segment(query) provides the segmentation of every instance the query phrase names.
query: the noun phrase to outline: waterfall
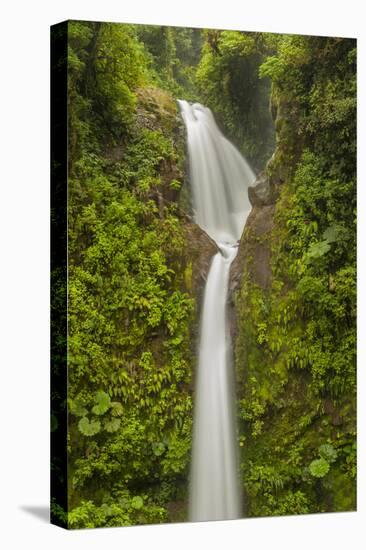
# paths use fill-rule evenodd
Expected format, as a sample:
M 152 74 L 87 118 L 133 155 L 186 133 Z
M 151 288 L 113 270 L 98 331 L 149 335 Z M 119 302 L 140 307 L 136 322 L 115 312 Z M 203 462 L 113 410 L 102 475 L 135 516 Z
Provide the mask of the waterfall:
M 205 288 L 200 333 L 200 340 L 194 411 L 193 445 L 190 481 L 190 504 L 189 517 L 190 521 L 233 519 L 241 516 L 241 498 L 238 480 L 236 431 L 234 411 L 234 394 L 231 358 L 232 354 L 226 308 L 230 267 L 237 253 L 237 248 L 246 220 L 251 208 L 248 197 L 248 188 L 255 180 L 254 174 L 246 161 L 232 144 L 220 133 L 210 109 L 196 103 L 192 105 L 179 99 L 180 110 L 186 127 L 189 159 L 190 180 L 195 221 L 217 244 L 220 251 L 213 257 Z

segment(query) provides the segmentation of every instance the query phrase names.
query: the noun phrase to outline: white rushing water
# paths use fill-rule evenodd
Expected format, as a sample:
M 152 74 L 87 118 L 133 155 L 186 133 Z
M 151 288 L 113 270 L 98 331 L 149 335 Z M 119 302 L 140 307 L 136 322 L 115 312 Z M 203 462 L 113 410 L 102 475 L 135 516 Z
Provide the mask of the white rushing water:
M 226 310 L 230 266 L 237 253 L 237 242 L 240 238 L 251 207 L 248 198 L 248 188 L 255 180 L 254 174 L 246 161 L 232 144 L 221 133 L 210 110 L 199 104 L 190 105 L 187 101 L 179 101 L 182 116 L 186 126 L 193 205 L 195 220 L 208 235 L 215 240 L 220 250 L 213 258 L 205 287 L 202 315 L 195 401 L 193 443 L 190 488 L 190 521 L 233 519 L 241 517 L 241 498 L 237 476 L 237 451 L 234 409 L 233 377 L 231 359 L 232 354 Z

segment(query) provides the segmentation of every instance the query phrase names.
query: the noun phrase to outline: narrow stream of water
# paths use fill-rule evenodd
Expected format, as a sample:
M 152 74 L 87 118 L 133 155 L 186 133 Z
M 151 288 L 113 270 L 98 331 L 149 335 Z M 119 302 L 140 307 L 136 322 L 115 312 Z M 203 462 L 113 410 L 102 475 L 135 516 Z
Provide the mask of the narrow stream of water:
M 200 341 L 194 411 L 193 445 L 190 484 L 190 521 L 233 519 L 241 517 L 240 496 L 238 477 L 236 430 L 234 412 L 234 394 L 232 364 L 232 349 L 228 327 L 226 310 L 230 267 L 237 253 L 237 246 L 251 207 L 248 197 L 248 187 L 255 181 L 255 176 L 248 164 L 238 151 L 221 133 L 210 110 L 198 103 L 191 105 L 185 101 L 179 101 L 180 110 L 186 127 L 189 159 L 190 180 L 195 221 L 217 244 L 220 250 L 213 258 L 205 287 L 200 333 Z

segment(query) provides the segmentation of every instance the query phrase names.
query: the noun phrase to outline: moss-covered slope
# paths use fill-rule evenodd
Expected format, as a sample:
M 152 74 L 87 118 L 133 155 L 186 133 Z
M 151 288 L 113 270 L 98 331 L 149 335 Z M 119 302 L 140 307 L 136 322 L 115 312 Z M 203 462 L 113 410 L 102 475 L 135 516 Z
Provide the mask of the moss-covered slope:
M 52 514 L 70 528 L 139 524 L 186 519 L 187 483 L 191 441 L 192 411 L 192 374 L 196 353 L 200 300 L 211 257 L 216 249 L 215 245 L 178 205 L 181 189 L 184 183 L 185 136 L 175 100 L 170 92 L 156 86 L 156 76 L 149 66 L 149 55 L 139 40 L 136 27 L 127 25 L 69 22 L 67 27 L 69 48 L 67 63 L 69 80 L 68 295 L 68 511 L 53 503 Z
M 356 505 L 355 328 L 355 77 L 355 40 L 286 36 L 278 39 L 276 54 L 267 58 L 260 71 L 272 79 L 272 106 L 276 128 L 276 151 L 251 194 L 253 209 L 242 238 L 238 257 L 232 271 L 232 300 L 234 312 L 235 358 L 240 406 L 241 476 L 246 495 L 247 516 L 261 516 L 313 512 L 354 510 Z

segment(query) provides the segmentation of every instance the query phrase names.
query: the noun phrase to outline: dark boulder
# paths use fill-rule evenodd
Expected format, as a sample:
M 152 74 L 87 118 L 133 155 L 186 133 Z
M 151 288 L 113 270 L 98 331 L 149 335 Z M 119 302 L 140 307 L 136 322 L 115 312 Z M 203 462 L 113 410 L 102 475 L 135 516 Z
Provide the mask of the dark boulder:
M 266 172 L 261 172 L 257 178 L 253 186 L 248 188 L 248 196 L 252 206 L 260 207 L 267 206 L 274 204 L 276 196 L 275 197 L 274 186 L 270 183 L 269 178 Z

